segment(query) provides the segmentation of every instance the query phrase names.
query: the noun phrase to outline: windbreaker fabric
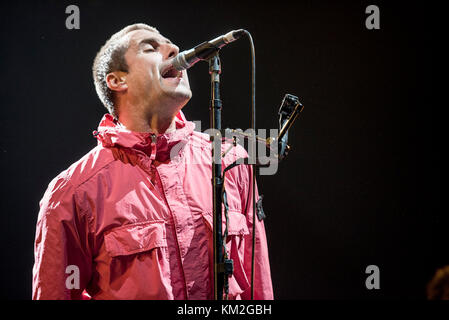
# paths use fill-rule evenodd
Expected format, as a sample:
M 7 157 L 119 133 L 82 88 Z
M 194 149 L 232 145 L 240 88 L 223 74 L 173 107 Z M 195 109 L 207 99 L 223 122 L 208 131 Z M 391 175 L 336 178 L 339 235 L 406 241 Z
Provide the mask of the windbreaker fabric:
M 88 295 L 93 299 L 212 299 L 213 275 L 212 227 L 211 146 L 208 135 L 194 131 L 194 123 L 186 121 L 181 111 L 176 118 L 176 131 L 164 134 L 140 133 L 132 132 L 121 126 L 108 114 L 104 116 L 95 134 L 99 144 L 82 158 L 60 174 L 50 183 L 40 204 L 35 241 L 35 263 L 33 269 L 33 299 L 82 299 Z M 229 208 L 227 250 L 229 257 L 234 260 L 234 273 L 229 282 L 230 299 L 250 299 L 252 220 L 252 172 L 248 165 L 240 165 L 226 172 L 225 184 Z M 273 295 L 264 223 L 256 218 L 255 299 L 272 299 Z M 232 148 L 223 159 L 223 165 L 227 166 L 238 158 L 247 156 L 242 146 Z

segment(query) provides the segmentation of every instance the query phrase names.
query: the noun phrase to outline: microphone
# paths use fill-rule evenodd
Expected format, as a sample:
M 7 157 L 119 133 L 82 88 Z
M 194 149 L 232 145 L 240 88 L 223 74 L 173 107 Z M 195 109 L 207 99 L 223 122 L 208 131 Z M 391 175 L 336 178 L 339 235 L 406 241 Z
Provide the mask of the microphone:
M 242 29 L 231 31 L 224 35 L 218 37 L 210 41 L 204 42 L 191 49 L 183 51 L 173 58 L 171 63 L 175 69 L 179 71 L 190 68 L 200 60 L 205 60 L 209 58 L 218 51 L 224 46 L 240 38 L 246 31 Z

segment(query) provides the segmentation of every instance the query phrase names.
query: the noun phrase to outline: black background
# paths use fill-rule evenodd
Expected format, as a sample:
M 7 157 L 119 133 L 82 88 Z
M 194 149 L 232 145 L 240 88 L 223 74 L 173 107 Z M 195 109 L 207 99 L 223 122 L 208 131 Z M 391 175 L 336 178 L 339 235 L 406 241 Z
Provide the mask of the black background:
M 108 37 L 128 24 L 143 22 L 154 26 L 183 50 L 233 29 L 244 28 L 250 31 L 255 41 L 257 69 L 257 124 L 259 128 L 277 128 L 277 109 L 285 93 L 297 95 L 306 107 L 291 131 L 290 140 L 293 150 L 274 176 L 258 177 L 260 191 L 263 195 L 274 289 L 276 299 L 371 299 L 410 298 L 425 299 L 425 287 L 437 268 L 449 263 L 443 241 L 440 178 L 442 144 L 436 117 L 437 104 L 433 92 L 433 69 L 435 64 L 431 38 L 433 24 L 427 13 L 438 8 L 405 2 L 327 1 L 269 2 L 217 1 L 212 2 L 170 1 L 32 1 L 1 3 L 1 125 L 0 146 L 2 178 L 1 189 L 1 298 L 30 300 L 34 234 L 39 202 L 50 180 L 97 144 L 91 134 L 106 111 L 96 96 L 91 75 L 91 66 L 96 53 Z M 248 40 L 242 39 L 223 49 L 220 55 L 222 63 L 223 126 L 247 129 L 250 125 L 250 53 Z M 208 124 L 209 77 L 206 63 L 201 63 L 188 71 L 194 97 L 183 110 L 189 120 L 201 120 L 205 130 Z M 78 31 L 65 29 L 66 7 L 71 4 L 79 5 L 81 15 L 81 27 Z M 371 3 L 380 7 L 380 30 L 367 30 L 365 9 Z M 380 290 L 367 290 L 365 268 L 372 263 L 380 268 Z

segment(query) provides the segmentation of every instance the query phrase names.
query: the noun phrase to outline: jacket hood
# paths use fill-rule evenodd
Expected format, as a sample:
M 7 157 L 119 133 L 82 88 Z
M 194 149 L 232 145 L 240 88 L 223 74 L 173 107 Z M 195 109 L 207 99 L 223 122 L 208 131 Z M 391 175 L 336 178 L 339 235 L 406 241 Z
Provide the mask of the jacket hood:
M 187 142 L 195 127 L 193 122 L 187 121 L 181 110 L 175 117 L 176 130 L 168 133 L 157 134 L 150 132 L 135 132 L 129 130 L 121 124 L 110 114 L 105 114 L 101 120 L 97 130 L 92 133 L 98 140 L 99 144 L 106 148 L 114 148 L 114 147 L 138 150 L 143 152 L 150 156 L 152 160 L 156 159 L 163 161 L 170 152 L 171 148 L 175 145 L 181 142 Z

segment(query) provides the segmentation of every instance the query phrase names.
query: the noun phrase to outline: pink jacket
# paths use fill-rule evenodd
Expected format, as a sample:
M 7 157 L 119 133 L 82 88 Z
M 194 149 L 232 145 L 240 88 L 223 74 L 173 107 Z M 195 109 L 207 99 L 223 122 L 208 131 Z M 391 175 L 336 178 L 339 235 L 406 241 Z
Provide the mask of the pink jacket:
M 35 242 L 35 263 L 33 269 L 33 299 L 81 299 L 87 295 L 94 299 L 212 299 L 213 270 L 212 265 L 212 229 L 211 146 L 208 135 L 194 131 L 194 123 L 186 121 L 181 111 L 176 118 L 177 130 L 160 135 L 132 132 L 116 124 L 110 115 L 104 115 L 96 134 L 99 144 L 82 158 L 60 174 L 51 182 L 40 203 Z M 234 273 L 229 282 L 231 299 L 250 299 L 252 211 L 251 167 L 240 165 L 227 172 L 225 183 L 229 208 L 229 219 L 227 249 L 230 258 L 234 260 Z M 273 299 L 273 295 L 264 223 L 256 219 L 255 299 Z M 225 167 L 247 152 L 238 145 L 222 159 Z M 78 268 L 78 273 L 72 272 L 74 266 Z

